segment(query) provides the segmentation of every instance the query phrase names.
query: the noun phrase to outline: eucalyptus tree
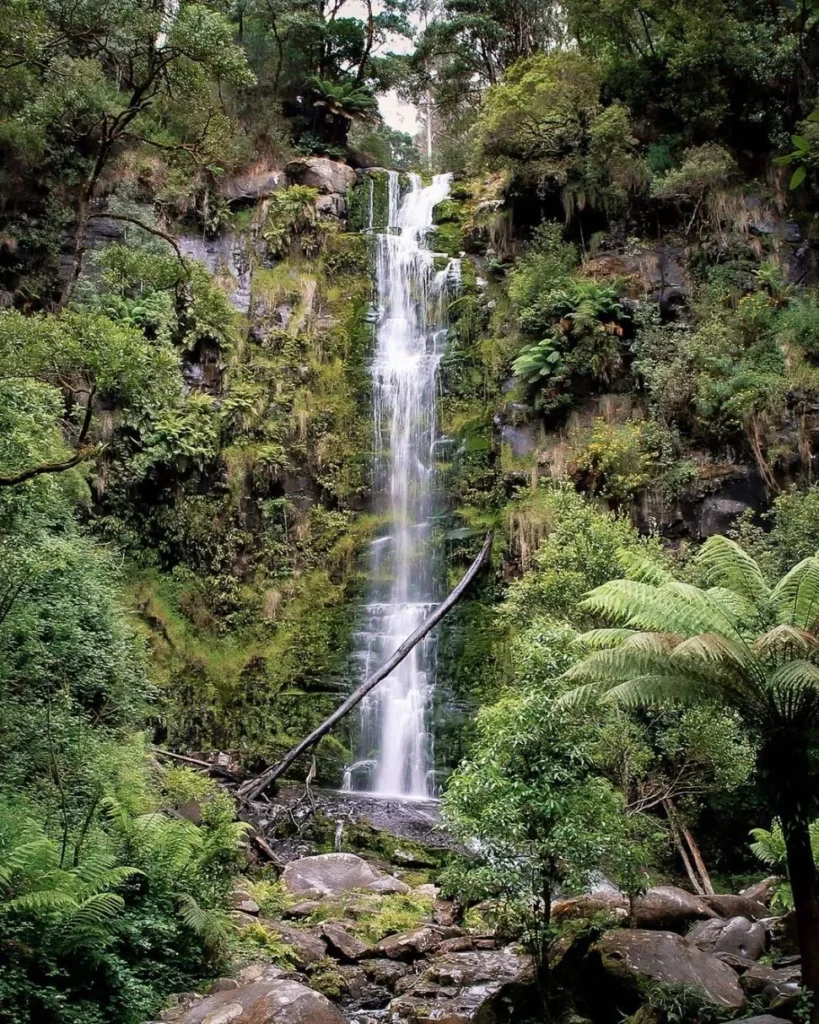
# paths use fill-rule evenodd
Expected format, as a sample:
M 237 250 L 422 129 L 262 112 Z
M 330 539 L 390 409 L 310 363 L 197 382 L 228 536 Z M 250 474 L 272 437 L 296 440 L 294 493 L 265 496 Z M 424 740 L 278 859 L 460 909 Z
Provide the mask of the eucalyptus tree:
M 636 578 L 611 580 L 589 593 L 581 607 L 617 625 L 585 633 L 584 640 L 596 650 L 566 673 L 566 679 L 577 684 L 562 700 L 576 704 L 593 697 L 635 707 L 673 702 L 696 702 L 734 709 L 758 743 L 758 779 L 771 810 L 781 823 L 794 902 L 804 984 L 819 994 L 819 899 L 816 867 L 811 849 L 810 824 L 819 809 L 819 556 L 803 559 L 773 586 L 769 586 L 757 562 L 737 544 L 723 537 L 712 537 L 701 549 L 697 562 L 710 586 L 701 587 L 677 581 L 657 566 L 644 566 Z M 818 1005 L 811 1019 L 819 1021 Z

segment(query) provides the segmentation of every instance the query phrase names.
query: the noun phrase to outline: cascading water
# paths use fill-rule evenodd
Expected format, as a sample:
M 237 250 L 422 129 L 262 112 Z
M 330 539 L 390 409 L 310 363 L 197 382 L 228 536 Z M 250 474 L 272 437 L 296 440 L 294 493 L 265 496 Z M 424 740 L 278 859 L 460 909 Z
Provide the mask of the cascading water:
M 389 532 L 374 541 L 370 551 L 370 588 L 361 629 L 356 635 L 356 656 L 364 676 L 375 670 L 423 620 L 440 596 L 440 566 L 432 550 L 432 517 L 435 513 L 436 375 L 446 331 L 445 296 L 458 283 L 460 267 L 457 260 L 435 273 L 433 253 L 427 248 L 427 234 L 432 225 L 434 207 L 449 195 L 450 175 L 437 175 L 426 188 L 417 175 L 410 175 L 410 189 L 401 198 L 398 173 L 389 172 L 388 230 L 376 236 L 377 342 L 372 370 L 374 399 L 374 475 L 376 494 L 389 521 Z M 432 635 L 417 645 L 404 661 L 362 701 L 360 761 L 345 771 L 344 789 L 368 789 L 376 794 L 421 797 L 434 796 L 433 749 L 428 717 L 435 674 L 435 641 Z

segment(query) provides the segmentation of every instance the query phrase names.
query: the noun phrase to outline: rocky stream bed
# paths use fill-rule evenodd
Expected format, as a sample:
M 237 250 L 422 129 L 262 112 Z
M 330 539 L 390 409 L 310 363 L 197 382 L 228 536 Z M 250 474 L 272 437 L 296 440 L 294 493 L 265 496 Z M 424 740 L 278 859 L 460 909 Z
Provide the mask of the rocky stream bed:
M 264 913 L 247 885 L 237 881 L 232 914 L 237 930 L 268 937 L 275 951 L 248 959 L 231 978 L 220 978 L 205 992 L 174 995 L 158 1021 L 180 1024 L 375 1024 L 386 1020 L 402 1024 L 505 1024 L 541 1018 L 532 960 L 520 945 L 493 929 L 491 907 L 467 910 L 442 897 L 433 879 L 449 840 L 438 824 L 434 802 L 403 802 L 285 787 L 274 802 L 254 803 L 245 812 L 254 829 L 248 844 L 249 871 L 276 871 L 284 899 L 278 914 Z M 791 1018 L 799 996 L 800 973 L 791 920 L 768 909 L 777 879 L 765 879 L 740 894 L 698 896 L 674 885 L 655 886 L 632 902 L 611 888 L 556 902 L 552 915 L 561 933 L 551 951 L 551 981 L 569 995 L 571 1024 L 614 1024 L 627 1018 L 647 1024 L 655 1020 L 644 1006 L 646 990 L 653 985 L 685 988 L 729 1018 L 763 1024 Z M 332 843 L 335 852 L 320 852 Z

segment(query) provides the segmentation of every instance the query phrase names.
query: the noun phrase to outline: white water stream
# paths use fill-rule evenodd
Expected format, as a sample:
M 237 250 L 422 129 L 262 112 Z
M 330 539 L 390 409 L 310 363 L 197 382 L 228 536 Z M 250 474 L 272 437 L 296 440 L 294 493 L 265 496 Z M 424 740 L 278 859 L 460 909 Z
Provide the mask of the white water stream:
M 460 264 L 454 260 L 435 273 L 433 254 L 426 246 L 435 206 L 449 195 L 450 175 L 437 175 L 426 188 L 417 175 L 410 175 L 410 189 L 401 196 L 398 173 L 390 172 L 388 230 L 376 236 L 377 340 L 372 370 L 374 401 L 374 480 L 379 510 L 388 514 L 389 530 L 370 546 L 370 590 L 354 652 L 363 677 L 378 668 L 416 628 L 440 598 L 441 568 L 432 550 L 432 517 L 436 511 L 435 474 L 437 369 L 446 335 L 446 297 L 459 283 Z M 428 719 L 435 678 L 435 640 L 432 635 L 421 642 L 387 679 L 372 690 L 362 702 L 360 760 L 345 772 L 344 790 L 364 789 L 378 794 L 421 798 L 435 795 L 433 740 Z

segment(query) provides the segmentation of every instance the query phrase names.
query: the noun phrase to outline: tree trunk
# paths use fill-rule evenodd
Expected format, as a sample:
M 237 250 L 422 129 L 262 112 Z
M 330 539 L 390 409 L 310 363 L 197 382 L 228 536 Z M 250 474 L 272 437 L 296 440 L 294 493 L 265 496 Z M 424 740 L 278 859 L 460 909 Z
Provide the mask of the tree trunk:
M 388 675 L 437 624 L 461 598 L 490 557 L 493 535 L 490 531 L 486 536 L 482 549 L 460 581 L 447 597 L 400 646 L 387 662 L 360 684 L 338 709 L 307 737 L 289 751 L 281 761 L 269 768 L 259 776 L 243 784 L 238 790 L 238 796 L 245 800 L 252 800 L 265 791 L 296 759 L 299 755 L 316 744 L 339 721 L 362 700 L 364 696 Z
M 802 981 L 804 986 L 814 994 L 814 1005 L 811 1017 L 812 1024 L 819 1024 L 819 895 L 817 891 L 817 871 L 811 847 L 808 823 L 802 815 L 795 814 L 782 819 L 783 834 L 786 846 L 788 872 L 793 894 L 798 941 L 801 955 Z

